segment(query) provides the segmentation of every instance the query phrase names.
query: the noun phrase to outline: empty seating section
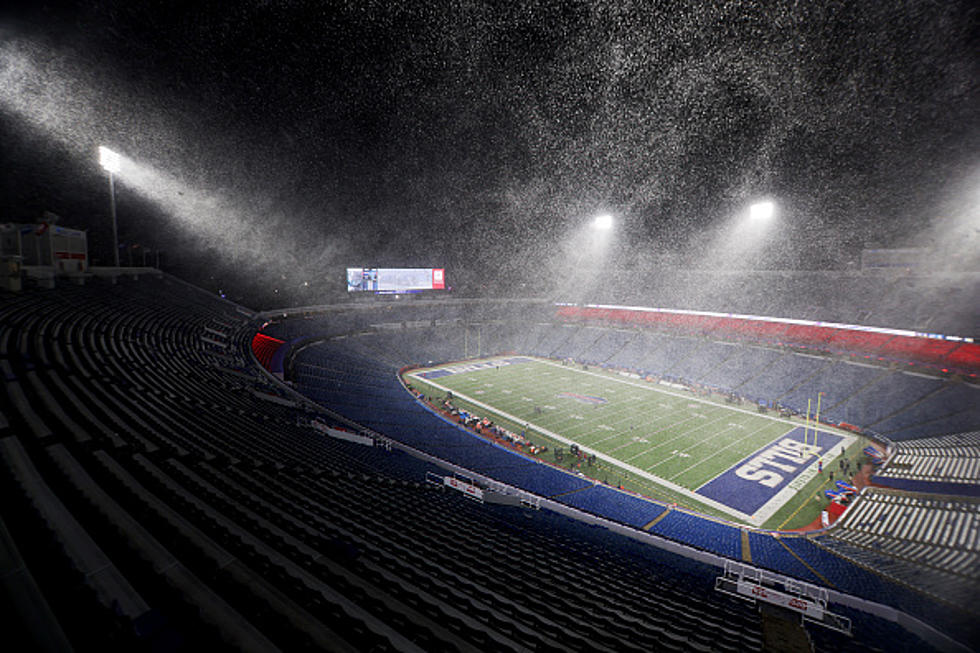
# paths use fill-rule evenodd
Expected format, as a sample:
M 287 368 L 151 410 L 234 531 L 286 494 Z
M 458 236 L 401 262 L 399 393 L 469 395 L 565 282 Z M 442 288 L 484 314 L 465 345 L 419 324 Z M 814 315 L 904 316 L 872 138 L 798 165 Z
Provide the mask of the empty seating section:
M 245 390 L 273 391 L 266 381 L 249 373 L 245 356 L 250 337 L 241 317 L 203 293 L 189 295 L 183 286 L 144 281 L 137 285 L 75 287 L 46 297 L 11 298 L 21 310 L 4 313 L 7 374 L 22 387 L 25 403 L 19 407 L 4 397 L 0 466 L 5 500 L 1 508 L 15 548 L 39 552 L 24 559 L 35 570 L 58 561 L 86 579 L 80 590 L 61 591 L 62 577 L 38 573 L 39 590 L 76 648 L 131 649 L 185 641 L 217 650 L 267 650 L 315 647 L 342 650 L 741 650 L 761 645 L 759 625 L 750 606 L 713 595 L 709 570 L 665 554 L 641 553 L 603 537 L 591 540 L 565 518 L 477 505 L 419 482 L 432 467 L 404 455 L 327 439 L 299 423 L 301 417 L 334 423 L 329 415 L 258 400 Z M 413 402 L 395 381 L 392 360 L 379 360 L 366 341 L 322 361 L 327 391 L 333 380 L 363 397 Z M 562 484 L 547 486 L 531 468 L 541 465 L 507 455 L 498 461 L 544 494 L 581 488 L 584 482 L 561 474 Z M 400 334 L 385 342 L 405 352 L 456 352 L 460 344 L 455 334 L 438 340 Z M 43 406 L 35 434 L 22 407 Z M 455 438 L 445 446 L 460 447 L 457 427 L 435 418 Z M 384 416 L 410 428 L 413 423 L 389 409 Z M 416 435 L 427 438 L 431 420 Z
M 843 421 L 869 426 L 874 429 L 877 423 L 920 401 L 928 395 L 941 391 L 944 387 L 943 381 L 933 377 L 927 377 L 901 372 L 892 375 L 865 388 L 854 395 L 841 406 L 836 408 L 843 411 L 850 418 Z
M 19 440 L 12 436 L 0 440 L 0 453 L 15 482 L 26 495 L 37 511 L 50 526 L 67 554 L 92 588 L 103 606 L 113 608 L 132 618 L 139 617 L 148 610 L 148 605 L 50 488 L 38 472 Z
M 898 271 L 758 271 L 733 273 L 669 268 L 650 268 L 643 279 L 632 269 L 618 277 L 606 273 L 600 295 L 586 301 L 608 304 L 611 298 L 621 305 L 666 307 L 700 311 L 783 317 L 906 329 L 923 332 L 975 336 L 978 322 L 977 303 L 977 274 L 913 276 Z
M 738 559 L 741 553 L 741 530 L 730 525 L 717 522 L 694 515 L 681 510 L 673 509 L 649 529 L 650 531 L 670 538 L 688 542 L 717 554 Z
M 785 356 L 785 352 L 755 347 L 745 347 L 737 354 L 732 356 L 716 367 L 703 377 L 702 382 L 708 385 L 719 389 L 731 391 L 737 388 L 751 379 L 761 374 L 776 361 Z
M 894 439 L 909 440 L 909 433 L 928 433 L 931 425 L 946 424 L 952 425 L 963 424 L 962 428 L 947 426 L 941 432 L 953 432 L 970 430 L 980 424 L 980 386 L 968 383 L 946 384 L 945 389 L 929 395 L 917 403 L 875 424 L 874 430 L 888 435 Z
M 922 595 L 888 581 L 885 577 L 865 568 L 857 567 L 847 558 L 835 554 L 822 544 L 829 538 L 786 537 L 781 541 L 790 552 L 825 584 L 842 591 L 868 597 L 877 597 L 888 596 L 890 605 L 902 606 L 905 610 L 922 602 Z
M 695 353 L 685 359 L 676 362 L 672 367 L 672 375 L 693 382 L 701 383 L 709 372 L 738 353 L 740 349 L 737 344 L 709 341 L 702 343 Z
M 388 364 L 396 369 L 404 364 L 415 364 L 422 365 L 460 359 L 464 357 L 463 334 L 461 329 L 427 328 L 401 331 L 382 331 L 370 337 L 349 339 L 348 343 L 352 351 Z
M 791 559 L 801 568 L 806 569 L 806 573 L 793 574 L 800 578 L 846 592 L 876 600 L 887 596 L 889 604 L 907 612 L 919 614 L 927 621 L 945 620 L 947 625 L 964 633 L 973 632 L 973 618 L 964 611 L 949 611 L 947 607 L 925 600 L 917 585 L 900 584 L 889 580 L 880 569 L 870 566 L 840 550 L 843 543 L 826 535 L 810 536 L 782 536 L 778 538 L 763 534 L 750 534 L 753 564 L 778 570 Z M 896 645 L 890 641 L 889 646 Z
M 588 486 L 588 482 L 550 468 L 546 465 L 512 454 L 441 418 L 414 400 L 402 387 L 391 370 L 355 356 L 348 346 L 348 338 L 304 350 L 296 359 L 296 386 L 316 401 L 332 407 L 365 426 L 419 449 L 545 496 L 561 494 Z M 378 369 L 379 373 L 374 376 L 364 370 Z
M 904 452 L 918 452 L 924 455 L 936 455 L 951 454 L 965 456 L 975 456 L 980 455 L 980 431 L 973 431 L 929 438 L 924 438 L 913 441 L 903 442 L 898 445 L 898 450 Z
M 5 596 L 2 602 L 6 623 L 5 636 L 10 641 L 32 641 L 38 650 L 62 651 L 71 649 L 71 645 L 50 606 L 39 588 L 34 576 L 28 568 L 5 524 L 0 519 L 0 576 Z
M 888 342 L 895 338 L 891 334 L 845 329 L 836 329 L 825 346 L 827 350 L 840 354 L 848 354 L 856 352 L 875 352 L 879 350 Z
M 810 321 L 789 321 L 774 317 L 730 317 L 718 312 L 694 315 L 682 310 L 617 307 L 567 306 L 559 307 L 556 315 L 561 319 L 581 324 L 595 323 L 647 327 L 675 335 L 742 340 L 765 346 L 790 347 L 829 354 L 924 366 L 937 370 L 952 371 L 976 378 L 980 371 L 980 344 L 967 341 L 956 335 L 901 333 L 891 330 L 875 333 L 867 328 Z
M 834 531 L 834 537 L 899 557 L 914 558 L 926 565 L 977 579 L 980 572 L 977 557 L 980 534 L 980 502 L 950 497 L 929 497 L 894 493 L 884 490 L 873 489 L 864 493 L 853 509 L 849 510 L 839 529 Z
M 742 396 L 759 401 L 774 402 L 794 386 L 811 376 L 817 373 L 829 363 L 826 359 L 801 355 L 793 353 L 788 353 L 771 363 L 759 374 L 747 380 L 734 388 Z
M 535 342 L 531 343 L 530 353 L 541 356 L 560 358 L 564 355 L 568 356 L 572 348 L 565 345 L 571 340 L 582 330 L 580 326 L 568 325 L 557 329 L 553 326 L 539 330 L 539 339 Z
M 973 486 L 980 486 L 980 432 L 965 433 L 900 442 L 885 467 L 876 473 L 876 482 L 903 489 L 940 492 L 939 488 L 948 491 L 960 484 L 971 494 L 980 494 Z
M 835 330 L 828 327 L 816 327 L 793 324 L 788 324 L 780 336 L 784 342 L 797 344 L 805 346 L 818 346 L 824 345 L 835 335 Z
M 735 388 L 743 384 L 770 399 L 843 365 L 763 348 L 725 345 L 697 338 L 526 321 L 528 326 L 457 324 L 480 313 L 470 306 L 413 307 L 388 315 L 367 309 L 279 322 L 267 334 L 286 341 L 309 336 L 345 336 L 305 349 L 296 359 L 295 386 L 334 412 L 308 406 L 255 371 L 249 351 L 255 327 L 247 311 L 166 278 L 8 296 L 0 304 L 0 359 L 7 391 L 0 399 L 0 516 L 10 536 L 4 551 L 18 549 L 52 615 L 76 649 L 174 648 L 180 641 L 221 651 L 326 648 L 337 650 L 607 650 L 757 650 L 762 644 L 759 620 L 752 605 L 716 594 L 711 583 L 718 570 L 553 514 L 480 504 L 422 482 L 432 465 L 403 453 L 330 439 L 307 425 L 313 419 L 338 428 L 355 428 L 341 416 L 421 450 L 583 510 L 736 560 L 749 553 L 758 565 L 882 601 L 894 593 L 900 606 L 915 614 L 915 592 L 889 583 L 818 542 L 864 550 L 869 543 L 837 534 L 813 541 L 748 533 L 749 551 L 742 552 L 742 529 L 621 493 L 485 442 L 424 407 L 405 391 L 395 375 L 400 366 L 508 350 L 573 358 Z M 929 557 L 928 564 L 968 578 L 975 560 L 951 553 Z M 860 632 L 854 641 L 828 634 L 817 639 L 825 650 L 856 650 L 871 643 Z M 915 518 L 969 513 L 965 503 L 922 504 Z M 957 389 L 912 382 L 923 405 Z M 962 538 L 968 522 L 934 520 L 928 528 Z M 908 538 L 886 546 L 889 557 L 917 556 Z M 891 633 L 884 623 L 858 615 L 870 633 Z M 907 634 L 899 648 L 916 651 L 924 644 Z M 869 381 L 857 373 L 851 384 L 856 392 Z M 516 323 L 522 308 L 502 305 Z
M 542 354 L 538 348 L 538 344 L 544 336 L 554 330 L 553 326 L 549 324 L 534 323 L 529 325 L 526 329 L 515 335 L 514 341 L 514 349 L 518 351 L 536 354 L 546 355 L 547 353 Z
M 877 473 L 875 477 L 878 482 L 885 478 L 898 478 L 949 483 L 980 484 L 980 457 L 975 456 L 965 457 L 955 452 L 945 452 L 939 455 L 925 455 L 914 453 L 899 453 L 890 458 L 888 468 Z
M 595 365 L 608 364 L 609 360 L 622 350 L 627 344 L 635 338 L 637 334 L 635 331 L 604 329 L 601 335 L 591 347 L 580 355 L 580 359 Z
M 975 429 L 977 425 L 977 410 L 964 410 L 952 415 L 888 433 L 888 437 L 897 441 L 930 436 L 938 434 L 946 434 L 962 432 L 966 430 Z
M 690 355 L 700 342 L 692 339 L 667 337 L 656 338 L 655 346 L 649 349 L 641 358 L 636 361 L 635 366 L 645 373 L 660 376 L 669 377 L 674 376 L 672 370 L 674 363 Z
M 751 563 L 757 566 L 773 570 L 778 570 L 811 583 L 820 583 L 820 580 L 780 538 L 767 533 L 750 532 L 748 538 Z
M 603 334 L 604 330 L 593 327 L 584 327 L 572 329 L 567 339 L 560 341 L 556 348 L 551 351 L 549 355 L 558 358 L 574 358 L 578 360 L 593 360 L 585 354 L 596 342 Z
M 952 369 L 980 369 L 980 343 L 974 342 L 972 343 L 962 343 L 945 356 L 949 364 Z
M 958 343 L 950 341 L 914 338 L 910 337 L 900 336 L 887 341 L 879 350 L 879 354 L 898 360 L 918 360 L 943 359 L 960 346 Z
M 256 333 L 252 341 L 252 348 L 258 360 L 264 367 L 268 368 L 275 353 L 279 348 L 285 344 L 285 341 L 265 335 L 261 333 Z
M 651 346 L 647 339 L 651 334 L 641 330 L 636 330 L 632 332 L 632 337 L 624 338 L 623 344 L 604 361 L 604 364 L 615 367 L 631 367 L 636 365 L 642 353 L 649 350 Z
M 891 372 L 881 368 L 839 361 L 821 368 L 816 373 L 781 396 L 779 403 L 805 413 L 808 400 L 815 401 L 819 392 L 823 392 L 822 407 L 822 416 L 831 421 L 846 421 L 835 411 L 835 407 L 841 404 L 861 388 L 874 382 L 880 377 L 888 376 Z
M 819 538 L 822 545 L 879 573 L 927 592 L 945 604 L 964 605 L 975 600 L 980 573 L 977 559 L 980 546 L 980 502 L 973 498 L 895 493 L 887 490 L 870 489 L 864 492 L 854 506 L 850 508 L 829 537 Z
M 626 499 L 621 491 L 602 485 L 593 485 L 558 497 L 561 502 L 588 512 L 601 516 L 638 528 L 642 527 L 658 517 L 666 510 L 665 506 L 645 501 L 631 501 Z
M 467 358 L 504 353 L 513 349 L 514 341 L 519 334 L 526 327 L 509 323 L 503 323 L 497 320 L 465 325 L 462 336 L 463 356 Z
M 659 350 L 662 360 L 658 362 L 658 368 L 662 369 L 664 376 L 682 379 L 687 379 L 680 372 L 678 368 L 692 358 L 697 356 L 705 341 L 703 339 L 687 338 L 680 337 L 668 340 L 666 346 Z

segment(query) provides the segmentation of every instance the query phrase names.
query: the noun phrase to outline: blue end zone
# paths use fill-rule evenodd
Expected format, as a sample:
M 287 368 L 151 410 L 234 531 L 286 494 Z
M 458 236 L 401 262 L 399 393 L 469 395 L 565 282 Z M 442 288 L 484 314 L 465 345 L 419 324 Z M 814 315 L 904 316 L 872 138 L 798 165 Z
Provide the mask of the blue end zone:
M 452 375 L 454 373 L 446 369 L 438 369 L 433 371 L 418 373 L 418 377 L 419 376 L 426 379 L 434 379 Z
M 532 359 L 518 356 L 471 363 L 458 364 L 454 364 L 450 366 L 417 373 L 417 376 L 427 379 L 435 379 L 452 375 L 480 370 L 496 369 L 502 366 L 528 362 L 532 362 Z
M 747 514 L 752 515 L 790 483 L 819 456 L 827 456 L 844 438 L 830 433 L 820 432 L 817 437 L 817 447 L 803 445 L 804 428 L 797 427 L 752 454 L 722 474 L 698 489 L 696 493 L 722 503 Z

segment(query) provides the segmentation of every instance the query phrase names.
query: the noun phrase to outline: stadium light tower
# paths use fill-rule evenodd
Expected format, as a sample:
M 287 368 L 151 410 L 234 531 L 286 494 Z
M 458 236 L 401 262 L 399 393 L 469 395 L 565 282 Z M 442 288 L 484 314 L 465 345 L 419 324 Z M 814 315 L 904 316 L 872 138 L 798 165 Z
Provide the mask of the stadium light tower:
M 766 201 L 757 203 L 751 205 L 750 210 L 750 218 L 754 221 L 764 221 L 769 219 L 774 215 L 775 207 L 772 202 Z
M 594 228 L 603 231 L 611 229 L 613 222 L 613 217 L 609 214 L 603 214 L 598 216 L 594 219 L 593 224 Z
M 118 240 L 116 206 L 114 187 L 114 173 L 117 173 L 120 169 L 121 158 L 119 154 L 104 146 L 99 146 L 100 164 L 109 174 L 110 192 L 110 202 L 112 222 L 113 236 L 114 265 L 118 268 L 120 265 L 119 259 Z

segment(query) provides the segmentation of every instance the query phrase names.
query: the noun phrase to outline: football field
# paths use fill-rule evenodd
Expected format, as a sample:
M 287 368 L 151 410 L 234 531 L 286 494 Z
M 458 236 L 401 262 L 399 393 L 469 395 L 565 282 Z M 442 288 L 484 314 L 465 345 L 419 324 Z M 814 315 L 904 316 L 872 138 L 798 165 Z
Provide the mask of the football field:
M 593 469 L 582 463 L 582 472 L 601 481 L 633 488 L 645 495 L 685 505 L 711 514 L 760 526 L 795 496 L 817 473 L 818 459 L 828 466 L 853 440 L 852 436 L 821 430 L 814 441 L 813 429 L 805 436 L 802 424 L 758 413 L 753 405 L 733 406 L 698 397 L 683 388 L 651 382 L 630 375 L 523 356 L 512 356 L 470 361 L 414 370 L 405 379 L 424 392 L 439 399 L 451 390 L 456 405 L 518 433 L 524 431 L 533 443 L 550 447 L 541 458 L 555 463 L 554 448 L 564 448 L 566 464 L 570 445 L 576 444 L 587 454 L 595 454 L 598 463 Z

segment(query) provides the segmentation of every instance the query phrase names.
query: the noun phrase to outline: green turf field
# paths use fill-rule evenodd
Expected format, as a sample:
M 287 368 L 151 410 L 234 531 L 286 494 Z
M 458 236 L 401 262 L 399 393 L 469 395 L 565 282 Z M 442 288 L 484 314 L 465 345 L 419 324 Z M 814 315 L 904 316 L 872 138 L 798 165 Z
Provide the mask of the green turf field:
M 532 443 L 550 447 L 543 459 L 554 462 L 554 448 L 561 447 L 567 452 L 563 464 L 578 469 L 567 454 L 572 441 L 598 456 L 596 467 L 581 466 L 581 471 L 591 477 L 662 500 L 675 502 L 730 520 L 777 527 L 791 511 L 797 521 L 814 519 L 814 509 L 803 503 L 821 490 L 820 479 L 798 484 L 793 496 L 787 497 L 777 516 L 770 513 L 752 520 L 724 506 L 695 494 L 696 489 L 801 424 L 760 414 L 750 405 L 738 407 L 695 396 L 690 392 L 599 369 L 583 370 L 582 365 L 530 358 L 524 362 L 468 370 L 467 363 L 437 366 L 453 373 L 426 380 L 419 375 L 427 370 L 413 370 L 405 380 L 429 396 L 442 399 L 451 390 L 456 406 L 489 418 L 516 433 L 525 430 Z

